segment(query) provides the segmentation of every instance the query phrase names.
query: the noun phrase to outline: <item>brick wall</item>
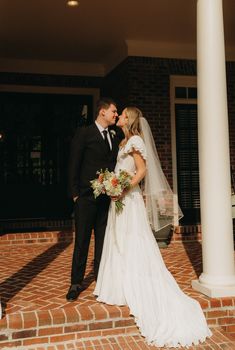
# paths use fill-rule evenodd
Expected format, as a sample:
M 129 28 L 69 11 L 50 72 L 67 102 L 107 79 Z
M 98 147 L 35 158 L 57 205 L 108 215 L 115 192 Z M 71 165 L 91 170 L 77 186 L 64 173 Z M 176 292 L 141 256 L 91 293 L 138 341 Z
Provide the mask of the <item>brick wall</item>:
M 164 172 L 170 184 L 172 185 L 172 168 L 171 145 L 170 103 L 170 75 L 196 75 L 196 60 L 190 60 L 159 58 L 141 57 L 128 57 L 104 78 L 96 77 L 63 76 L 49 75 L 40 75 L 17 73 L 0 73 L 0 84 L 14 84 L 50 86 L 85 87 L 100 88 L 101 95 L 113 97 L 117 101 L 119 112 L 127 105 L 136 105 L 143 111 L 144 115 L 148 120 L 151 126 Z M 228 107 L 229 117 L 230 139 L 231 163 L 235 170 L 235 62 L 227 62 Z
M 128 105 L 136 105 L 141 109 L 148 120 L 151 126 L 164 172 L 170 184 L 172 185 L 172 167 L 171 144 L 170 104 L 170 75 L 185 75 L 196 76 L 196 60 L 169 59 L 163 58 L 137 57 L 128 57 L 117 67 L 109 74 L 104 79 L 102 90 L 103 95 L 112 95 L 118 102 L 119 110 Z M 229 117 L 230 140 L 231 164 L 235 171 L 235 62 L 227 62 L 228 107 Z
M 106 96 L 114 98 L 114 99 L 118 104 L 118 112 L 120 113 L 123 108 L 129 104 L 129 85 L 128 58 L 121 63 L 110 73 L 106 76 L 103 80 L 101 91 L 101 96 Z
M 140 57 L 129 57 L 124 61 L 105 78 L 106 83 L 104 84 L 103 93 L 105 94 L 110 90 L 118 102 L 120 110 L 127 105 L 136 105 L 142 110 L 144 115 L 149 121 L 156 143 L 163 170 L 170 184 L 172 184 L 172 168 L 171 145 L 170 101 L 170 75 L 196 75 L 196 62 L 191 60 L 186 60 Z

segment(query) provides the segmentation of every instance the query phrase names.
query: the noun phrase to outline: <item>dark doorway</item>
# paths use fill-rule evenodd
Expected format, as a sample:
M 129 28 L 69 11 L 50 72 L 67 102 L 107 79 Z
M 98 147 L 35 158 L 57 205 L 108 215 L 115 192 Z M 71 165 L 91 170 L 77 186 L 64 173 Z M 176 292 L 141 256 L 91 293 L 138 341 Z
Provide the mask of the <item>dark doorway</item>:
M 197 112 L 197 104 L 175 104 L 176 126 L 176 137 L 177 159 L 177 173 L 178 189 L 179 203 L 184 215 L 181 221 L 182 224 L 200 224 L 200 201 L 199 178 L 198 144 Z
M 0 203 L 1 207 L 0 216 L 1 221 L 20 221 L 40 219 L 64 219 L 71 218 L 72 204 L 67 194 L 67 177 L 70 142 L 76 128 L 80 125 L 90 124 L 93 119 L 93 96 L 50 94 L 18 93 L 0 92 L 0 99 L 0 186 Z

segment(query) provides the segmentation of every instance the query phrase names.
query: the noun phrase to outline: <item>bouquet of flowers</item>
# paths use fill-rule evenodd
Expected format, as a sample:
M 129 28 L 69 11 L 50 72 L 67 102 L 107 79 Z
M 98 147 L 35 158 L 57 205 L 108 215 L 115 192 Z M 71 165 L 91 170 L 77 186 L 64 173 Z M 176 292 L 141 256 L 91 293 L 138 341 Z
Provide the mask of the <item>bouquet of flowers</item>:
M 91 187 L 92 187 L 95 198 L 96 198 L 101 194 L 106 194 L 111 197 L 118 197 L 122 194 L 124 190 L 130 188 L 130 182 L 132 178 L 132 177 L 128 172 L 124 170 L 120 170 L 118 175 L 113 172 L 109 172 L 107 168 L 104 172 L 102 170 L 97 172 L 98 176 L 99 177 L 91 181 Z M 115 199 L 115 204 L 116 212 L 118 213 L 122 211 L 124 204 L 121 198 L 116 200 Z

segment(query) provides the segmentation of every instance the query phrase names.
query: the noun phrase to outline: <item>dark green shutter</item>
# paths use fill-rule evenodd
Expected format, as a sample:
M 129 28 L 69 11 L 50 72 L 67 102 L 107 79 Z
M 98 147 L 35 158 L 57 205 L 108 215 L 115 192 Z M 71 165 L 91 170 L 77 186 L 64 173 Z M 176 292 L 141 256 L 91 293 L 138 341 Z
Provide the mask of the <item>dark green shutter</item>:
M 190 224 L 195 224 L 200 223 L 200 204 L 199 181 L 198 147 L 197 120 L 197 104 L 175 104 L 176 126 L 176 137 L 177 159 L 177 172 L 178 190 L 179 202 L 185 217 L 181 220 L 181 223 Z

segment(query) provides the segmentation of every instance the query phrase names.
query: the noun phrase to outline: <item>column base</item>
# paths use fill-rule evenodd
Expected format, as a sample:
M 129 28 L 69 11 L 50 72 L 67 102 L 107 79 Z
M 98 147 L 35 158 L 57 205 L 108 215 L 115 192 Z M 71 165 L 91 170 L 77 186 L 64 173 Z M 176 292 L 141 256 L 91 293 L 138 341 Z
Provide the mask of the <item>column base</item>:
M 192 288 L 197 291 L 203 294 L 212 298 L 223 297 L 234 297 L 235 295 L 235 285 L 233 286 L 219 286 L 207 285 L 203 284 L 198 280 L 193 280 L 192 283 Z

